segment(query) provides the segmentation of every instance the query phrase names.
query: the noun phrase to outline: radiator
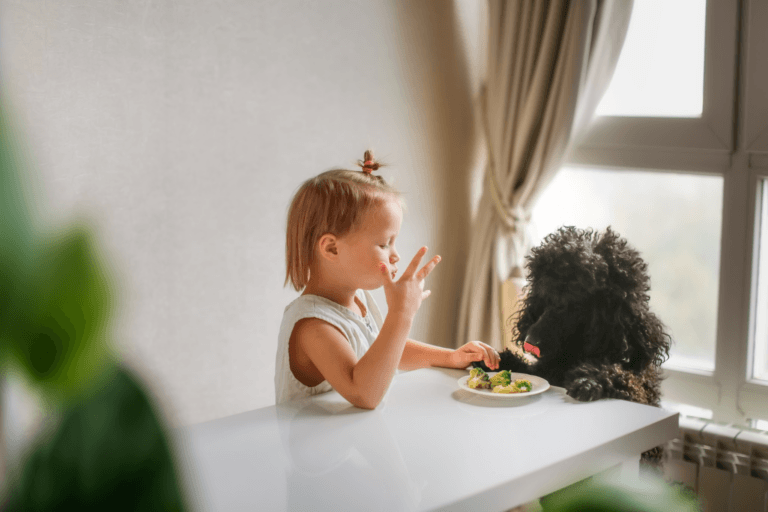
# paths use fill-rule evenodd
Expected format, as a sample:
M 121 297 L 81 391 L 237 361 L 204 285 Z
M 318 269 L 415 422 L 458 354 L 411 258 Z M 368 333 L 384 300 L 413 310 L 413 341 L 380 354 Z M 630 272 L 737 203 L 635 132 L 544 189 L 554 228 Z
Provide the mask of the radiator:
M 680 437 L 667 443 L 665 453 L 664 476 L 667 481 L 680 482 L 698 495 L 706 512 L 768 512 L 768 432 L 735 427 L 680 415 Z

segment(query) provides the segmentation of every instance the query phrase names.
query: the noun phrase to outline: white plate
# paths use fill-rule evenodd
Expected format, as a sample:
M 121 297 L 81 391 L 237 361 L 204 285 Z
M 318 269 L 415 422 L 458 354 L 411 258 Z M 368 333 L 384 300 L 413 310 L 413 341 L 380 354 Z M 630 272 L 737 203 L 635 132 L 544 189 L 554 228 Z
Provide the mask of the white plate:
M 466 383 L 471 376 L 467 375 L 458 379 L 458 384 L 460 388 L 472 393 L 491 397 L 502 398 L 518 398 L 530 396 L 542 393 L 549 389 L 550 385 L 545 379 L 536 376 L 520 373 L 510 373 L 512 382 L 518 379 L 526 379 L 530 381 L 532 385 L 532 391 L 523 393 L 513 393 L 509 394 L 503 393 L 493 393 L 491 390 L 470 388 Z M 490 378 L 500 372 L 486 372 Z

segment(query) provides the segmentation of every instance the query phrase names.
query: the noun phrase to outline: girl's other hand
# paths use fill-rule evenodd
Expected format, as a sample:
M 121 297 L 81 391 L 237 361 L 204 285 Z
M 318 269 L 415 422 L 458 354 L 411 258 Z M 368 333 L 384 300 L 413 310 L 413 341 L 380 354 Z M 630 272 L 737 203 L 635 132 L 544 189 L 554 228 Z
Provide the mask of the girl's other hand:
M 398 281 L 394 281 L 389 269 L 385 262 L 380 263 L 380 269 L 385 277 L 384 289 L 389 312 L 402 315 L 412 320 L 422 301 L 432 293 L 428 290 L 424 291 L 424 280 L 440 261 L 440 256 L 435 256 L 417 272 L 418 267 L 428 248 L 423 246 L 417 253 Z
M 497 370 L 499 366 L 500 356 L 498 352 L 490 346 L 480 341 L 472 341 L 459 348 L 454 350 L 450 357 L 451 361 L 451 367 L 456 368 L 463 369 L 467 367 L 472 363 L 481 361 L 491 370 Z

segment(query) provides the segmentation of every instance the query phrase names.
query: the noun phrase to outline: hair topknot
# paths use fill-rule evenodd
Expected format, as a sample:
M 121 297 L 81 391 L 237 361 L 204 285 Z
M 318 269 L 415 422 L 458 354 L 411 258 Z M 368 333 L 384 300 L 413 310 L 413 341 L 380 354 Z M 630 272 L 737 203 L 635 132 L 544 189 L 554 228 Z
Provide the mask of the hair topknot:
M 364 160 L 358 160 L 357 165 L 361 167 L 363 172 L 367 174 L 377 170 L 385 165 L 375 160 L 372 150 L 366 150 L 364 154 Z

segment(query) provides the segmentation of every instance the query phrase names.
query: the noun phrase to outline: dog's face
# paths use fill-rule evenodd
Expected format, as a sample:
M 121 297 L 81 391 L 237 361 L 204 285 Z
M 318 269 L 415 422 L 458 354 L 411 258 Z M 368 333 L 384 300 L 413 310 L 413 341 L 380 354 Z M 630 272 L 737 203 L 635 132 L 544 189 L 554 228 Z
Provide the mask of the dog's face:
M 608 361 L 621 364 L 629 369 L 641 369 L 652 361 L 660 365 L 668 354 L 669 342 L 661 324 L 648 308 L 649 279 L 646 265 L 635 250 L 609 228 L 606 232 L 600 233 L 568 227 L 564 227 L 546 237 L 543 243 L 533 250 L 527 260 L 528 280 L 526 298 L 517 323 L 516 342 L 530 351 L 537 346 L 542 364 L 546 361 L 561 367 L 568 367 L 592 360 Z

